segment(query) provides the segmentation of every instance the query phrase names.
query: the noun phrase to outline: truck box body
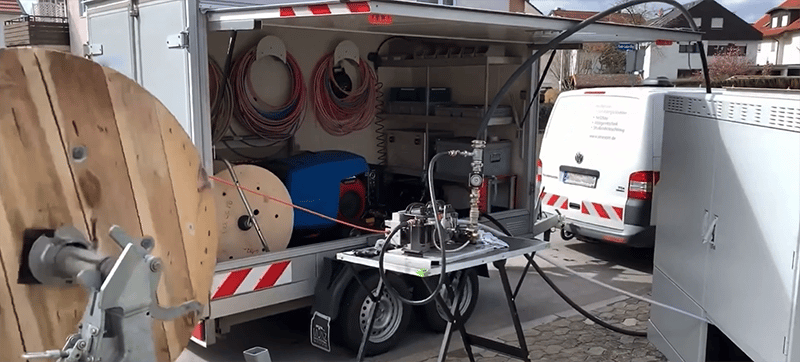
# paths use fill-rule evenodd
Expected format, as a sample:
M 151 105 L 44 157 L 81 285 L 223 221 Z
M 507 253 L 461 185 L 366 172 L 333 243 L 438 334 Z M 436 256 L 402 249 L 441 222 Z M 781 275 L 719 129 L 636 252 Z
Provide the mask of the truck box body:
M 453 101 L 462 104 L 486 104 L 506 79 L 531 52 L 530 46 L 547 42 L 555 35 L 541 30 L 561 31 L 576 23 L 571 20 L 398 1 L 322 1 L 265 5 L 255 1 L 142 0 L 137 2 L 110 0 L 87 1 L 90 44 L 86 46 L 93 60 L 117 70 L 137 81 L 166 105 L 190 136 L 210 171 L 215 157 L 233 157 L 223 144 L 213 144 L 211 134 L 208 66 L 209 58 L 224 66 L 227 48 L 233 31 L 237 32 L 233 60 L 267 35 L 278 36 L 296 59 L 307 83 L 314 66 L 323 55 L 333 51 L 341 40 L 350 40 L 357 46 L 360 58 L 364 60 L 392 35 L 400 35 L 430 42 L 453 43 L 463 46 L 503 46 L 506 55 L 441 59 L 421 58 L 386 61 L 376 72 L 385 92 L 394 87 L 449 87 Z M 211 299 L 193 340 L 207 345 L 234 324 L 309 305 L 324 257 L 367 245 L 376 240 L 372 235 L 330 241 L 242 259 L 218 262 Z M 321 129 L 309 104 L 305 120 L 291 141 L 290 149 L 298 151 L 340 150 L 363 156 L 370 165 L 380 163 L 379 130 L 396 128 L 442 129 L 456 136 L 474 136 L 478 123 L 476 119 L 431 116 L 385 115 L 364 130 L 340 137 L 330 135 Z M 536 109 L 521 131 L 512 124 L 491 127 L 490 134 L 512 142 L 511 172 L 518 176 L 518 208 L 493 215 L 519 235 L 529 234 L 537 214 L 534 210 L 537 192 L 535 155 L 536 151 Z M 603 24 L 596 24 L 568 39 L 572 44 L 593 41 L 632 41 L 668 38 L 680 41 L 699 39 L 699 34 L 682 31 L 649 29 Z M 255 84 L 285 84 L 288 78 L 285 66 L 270 56 L 258 60 L 258 74 L 251 79 Z M 532 95 L 531 84 L 536 84 L 538 72 L 535 66 L 531 77 L 524 77 L 513 86 L 509 95 Z M 259 88 L 259 96 L 278 105 L 288 94 L 284 86 Z M 251 283 L 261 273 L 275 273 L 281 273 L 270 287 Z M 358 82 L 356 68 L 344 65 L 354 82 Z M 232 122 L 237 134 L 247 135 L 243 128 Z M 388 41 L 381 54 L 398 45 Z M 233 139 L 230 147 L 241 148 L 245 145 Z M 523 100 L 513 104 L 521 115 Z M 274 149 L 265 148 L 244 151 L 264 151 L 266 156 Z

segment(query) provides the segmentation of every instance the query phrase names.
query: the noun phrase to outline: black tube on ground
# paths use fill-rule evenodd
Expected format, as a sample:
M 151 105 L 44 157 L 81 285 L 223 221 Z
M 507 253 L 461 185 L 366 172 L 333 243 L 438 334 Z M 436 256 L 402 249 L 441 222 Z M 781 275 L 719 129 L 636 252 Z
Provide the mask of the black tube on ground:
M 624 329 L 612 325 L 602 320 L 588 312 L 565 295 L 561 289 L 557 287 L 554 283 L 544 272 L 533 259 L 533 255 L 527 256 L 528 260 L 528 264 L 533 266 L 534 268 L 551 288 L 568 304 L 577 311 L 600 326 L 621 334 L 638 337 L 646 337 L 647 333 Z M 484 214 L 483 216 L 498 227 L 501 231 L 509 236 L 512 236 L 506 227 L 496 219 L 488 214 Z

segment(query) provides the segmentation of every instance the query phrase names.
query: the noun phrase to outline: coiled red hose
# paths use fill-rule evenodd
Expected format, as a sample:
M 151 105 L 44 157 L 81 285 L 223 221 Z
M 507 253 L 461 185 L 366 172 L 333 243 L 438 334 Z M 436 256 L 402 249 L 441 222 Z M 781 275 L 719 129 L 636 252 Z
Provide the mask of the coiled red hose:
M 251 78 L 251 68 L 256 59 L 256 47 L 253 47 L 238 59 L 234 64 L 231 75 L 236 102 L 237 117 L 242 125 L 248 129 L 254 134 L 266 139 L 277 141 L 289 139 L 300 127 L 304 118 L 307 102 L 307 93 L 301 70 L 296 60 L 290 53 L 286 52 L 286 63 L 290 74 L 292 90 L 289 98 L 283 105 L 275 106 L 266 102 L 258 96 Z
M 311 95 L 313 99 L 315 113 L 317 121 L 324 130 L 332 135 L 341 136 L 367 128 L 373 121 L 377 113 L 377 76 L 370 66 L 361 58 L 358 65 L 361 83 L 358 88 L 349 92 L 339 88 L 334 79 L 333 69 L 334 65 L 333 53 L 329 53 L 321 58 L 315 67 L 311 81 Z M 333 87 L 337 87 L 336 91 L 346 94 L 344 98 L 340 98 L 335 95 Z
M 212 138 L 214 143 L 219 142 L 227 131 L 230 125 L 233 112 L 232 91 L 231 85 L 228 80 L 223 88 L 220 85 L 223 77 L 223 73 L 220 67 L 213 59 L 209 58 L 209 84 L 211 116 Z

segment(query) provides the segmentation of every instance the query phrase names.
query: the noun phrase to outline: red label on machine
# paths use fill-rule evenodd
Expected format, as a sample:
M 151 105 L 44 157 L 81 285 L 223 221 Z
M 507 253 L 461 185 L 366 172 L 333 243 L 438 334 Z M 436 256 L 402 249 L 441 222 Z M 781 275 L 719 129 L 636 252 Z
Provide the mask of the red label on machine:
M 211 300 L 223 298 L 246 293 L 269 288 L 284 284 L 290 283 L 292 279 L 291 261 L 283 261 L 281 262 L 251 268 L 247 268 L 229 272 L 225 272 L 214 275 Z

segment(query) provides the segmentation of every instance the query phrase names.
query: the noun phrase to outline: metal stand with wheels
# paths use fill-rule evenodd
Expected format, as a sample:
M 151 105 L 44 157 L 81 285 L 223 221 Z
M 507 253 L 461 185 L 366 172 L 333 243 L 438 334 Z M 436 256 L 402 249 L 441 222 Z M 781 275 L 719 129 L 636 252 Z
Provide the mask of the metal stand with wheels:
M 452 297 L 452 304 L 448 304 L 441 293 L 436 293 L 434 301 L 443 309 L 448 321 L 439 353 L 438 361 L 445 361 L 453 331 L 458 330 L 470 361 L 475 361 L 471 346 L 476 346 L 529 362 L 528 351 L 515 302 L 516 294 L 512 289 L 505 266 L 508 258 L 524 255 L 530 255 L 547 247 L 547 243 L 541 240 L 508 237 L 500 238 L 510 246 L 506 249 L 492 250 L 484 254 L 472 255 L 447 264 L 448 273 L 453 272 L 459 281 L 455 289 L 448 281 L 444 286 Z M 488 263 L 492 263 L 498 269 L 512 320 L 518 337 L 519 347 L 506 344 L 468 333 L 464 325 L 465 321 L 459 310 L 460 299 L 463 295 L 462 290 L 467 279 L 464 275 L 467 269 Z M 357 356 L 357 361 L 363 361 L 367 342 L 373 328 L 376 311 L 385 287 L 382 280 L 377 285 L 377 296 L 370 292 L 369 296 L 373 301 L 367 312 L 368 321 Z M 431 276 L 440 274 L 441 269 L 438 265 L 430 267 L 424 275 L 420 275 L 419 268 L 410 266 L 414 263 L 395 263 L 385 262 L 385 270 L 413 276 Z M 377 268 L 377 257 L 356 256 L 353 251 L 337 253 L 337 259 L 346 262 L 349 266 L 358 265 Z M 359 284 L 366 288 L 365 284 L 359 280 Z M 430 286 L 422 281 L 431 292 Z

